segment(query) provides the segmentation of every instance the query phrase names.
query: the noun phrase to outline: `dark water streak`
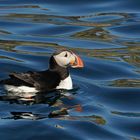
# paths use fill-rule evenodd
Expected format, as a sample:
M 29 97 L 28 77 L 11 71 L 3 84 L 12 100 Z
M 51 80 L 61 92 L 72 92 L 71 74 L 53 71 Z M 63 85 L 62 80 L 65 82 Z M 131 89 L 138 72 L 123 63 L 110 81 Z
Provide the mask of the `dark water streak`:
M 72 140 L 100 140 L 104 139 L 111 140 L 135 140 L 140 139 L 140 51 L 140 0 L 85 0 L 70 1 L 62 0 L 19 0 L 0 0 L 0 80 L 8 77 L 9 73 L 14 71 L 21 72 L 31 70 L 45 70 L 48 66 L 49 56 L 57 49 L 67 48 L 79 53 L 84 61 L 86 67 L 81 70 L 71 70 L 72 75 L 75 86 L 74 90 L 70 91 L 56 91 L 47 95 L 34 95 L 31 99 L 26 95 L 20 95 L 7 94 L 0 86 L 0 138 L 6 140 L 26 139 L 43 140 L 49 139 Z

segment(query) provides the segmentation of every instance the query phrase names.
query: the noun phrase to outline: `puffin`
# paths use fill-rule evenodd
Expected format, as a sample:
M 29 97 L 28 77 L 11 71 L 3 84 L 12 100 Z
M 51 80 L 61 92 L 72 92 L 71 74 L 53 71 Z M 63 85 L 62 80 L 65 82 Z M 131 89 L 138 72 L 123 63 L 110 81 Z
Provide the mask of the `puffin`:
M 47 70 L 39 71 L 29 71 L 20 73 L 14 72 L 9 74 L 9 78 L 7 79 L 1 80 L 0 83 L 1 84 L 3 85 L 6 92 L 17 93 L 42 93 L 46 92 L 45 93 L 55 90 L 60 89 L 70 90 L 73 89 L 73 84 L 69 70 L 70 67 L 75 68 L 83 68 L 84 66 L 84 64 L 81 58 L 76 54 L 70 50 L 60 50 L 53 53 L 49 60 L 49 67 Z

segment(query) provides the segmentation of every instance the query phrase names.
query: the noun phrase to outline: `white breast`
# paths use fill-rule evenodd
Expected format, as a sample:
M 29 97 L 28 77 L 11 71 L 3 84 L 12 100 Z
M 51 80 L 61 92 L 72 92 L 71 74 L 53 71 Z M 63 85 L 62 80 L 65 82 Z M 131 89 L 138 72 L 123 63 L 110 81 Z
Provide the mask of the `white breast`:
M 62 80 L 61 81 L 59 85 L 59 86 L 56 87 L 56 89 L 65 89 L 69 90 L 73 88 L 71 76 L 69 75 L 66 79 Z

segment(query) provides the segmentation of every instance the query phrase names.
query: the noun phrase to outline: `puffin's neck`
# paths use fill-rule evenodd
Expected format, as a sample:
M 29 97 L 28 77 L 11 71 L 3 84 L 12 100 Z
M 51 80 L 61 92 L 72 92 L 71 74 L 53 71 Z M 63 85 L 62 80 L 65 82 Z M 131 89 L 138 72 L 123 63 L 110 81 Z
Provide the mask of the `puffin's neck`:
M 66 79 L 69 75 L 69 71 L 68 68 L 62 67 L 57 64 L 53 56 L 50 58 L 49 66 L 49 70 L 57 72 L 59 75 L 61 80 L 62 80 Z

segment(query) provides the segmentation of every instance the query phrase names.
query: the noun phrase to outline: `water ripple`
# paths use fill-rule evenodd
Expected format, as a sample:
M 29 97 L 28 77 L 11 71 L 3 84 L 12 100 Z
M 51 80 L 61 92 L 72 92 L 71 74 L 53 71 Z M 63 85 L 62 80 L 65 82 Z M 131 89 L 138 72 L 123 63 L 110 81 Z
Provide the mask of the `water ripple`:
M 1 124 L 0 129 L 0 134 L 1 138 L 6 140 L 31 139 L 40 139 L 44 140 L 48 139 L 75 140 L 90 140 L 95 139 L 100 140 L 104 139 L 111 140 L 120 139 L 127 140 L 134 139 L 132 140 L 140 139 L 140 126 L 139 122 L 140 112 L 140 44 L 140 28 L 139 24 L 140 18 L 140 1 L 136 0 L 113 0 L 93 0 L 79 0 L 75 1 L 53 0 L 31 0 L 27 1 L 23 0 L 0 0 L 0 7 L 0 79 L 6 79 L 9 73 L 14 71 L 21 72 L 31 70 L 43 70 L 47 68 L 50 55 L 57 49 L 70 49 L 81 56 L 85 65 L 84 69 L 80 70 L 70 69 L 74 84 L 74 89 L 71 91 L 56 91 L 52 93 L 43 95 L 34 95 L 24 94 L 19 95 L 7 93 L 1 85 L 0 88 L 0 120 Z

